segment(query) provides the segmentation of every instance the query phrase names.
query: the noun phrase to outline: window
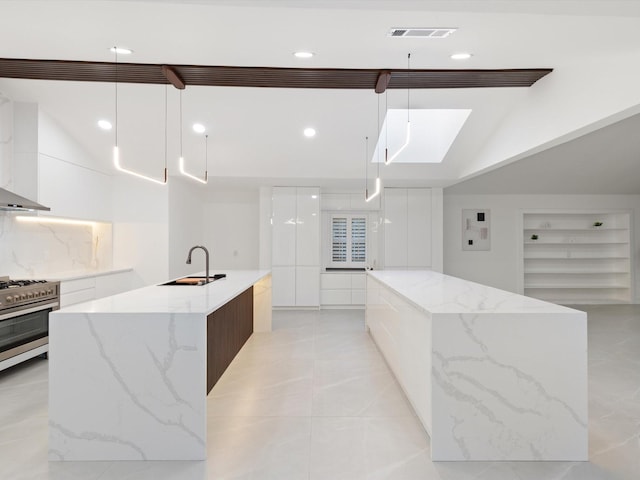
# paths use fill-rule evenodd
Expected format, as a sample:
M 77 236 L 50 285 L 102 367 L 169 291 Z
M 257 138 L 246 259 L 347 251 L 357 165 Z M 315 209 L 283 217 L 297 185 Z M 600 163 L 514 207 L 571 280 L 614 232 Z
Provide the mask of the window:
M 365 215 L 352 214 L 354 215 L 337 214 L 331 215 L 330 228 L 331 241 L 330 244 L 329 267 L 334 268 L 365 268 L 367 259 L 366 244 L 367 219 Z

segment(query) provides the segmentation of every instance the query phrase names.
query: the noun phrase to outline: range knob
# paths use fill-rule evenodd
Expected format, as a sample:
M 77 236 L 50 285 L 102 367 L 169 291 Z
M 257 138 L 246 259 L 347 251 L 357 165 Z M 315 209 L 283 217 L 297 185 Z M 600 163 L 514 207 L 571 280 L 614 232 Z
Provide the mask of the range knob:
M 13 297 L 13 301 L 15 302 L 19 302 L 20 300 L 20 295 L 16 295 Z
M 6 300 L 6 303 L 12 303 L 13 301 L 13 296 L 9 295 L 10 296 L 7 296 L 5 300 Z
M 41 290 L 40 292 L 40 296 L 46 296 L 46 294 L 45 290 Z
M 21 294 L 20 297 L 21 300 L 26 300 L 27 296 L 26 298 L 26 294 Z
M 40 292 L 36 290 L 32 292 L 33 297 L 38 298 L 40 296 Z
M 33 292 L 27 292 L 26 297 L 27 295 L 27 299 L 32 299 L 34 295 Z
M 49 289 L 45 292 L 49 295 L 50 295 L 54 292 L 50 289 Z

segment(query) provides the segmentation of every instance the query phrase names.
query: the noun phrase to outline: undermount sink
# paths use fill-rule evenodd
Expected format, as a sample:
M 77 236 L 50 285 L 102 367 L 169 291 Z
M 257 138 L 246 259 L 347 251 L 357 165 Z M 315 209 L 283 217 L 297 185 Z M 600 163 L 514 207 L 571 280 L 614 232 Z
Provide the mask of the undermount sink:
M 189 276 L 161 284 L 158 286 L 201 286 L 206 284 L 206 276 Z M 226 274 L 214 274 L 209 277 L 209 283 L 226 277 Z

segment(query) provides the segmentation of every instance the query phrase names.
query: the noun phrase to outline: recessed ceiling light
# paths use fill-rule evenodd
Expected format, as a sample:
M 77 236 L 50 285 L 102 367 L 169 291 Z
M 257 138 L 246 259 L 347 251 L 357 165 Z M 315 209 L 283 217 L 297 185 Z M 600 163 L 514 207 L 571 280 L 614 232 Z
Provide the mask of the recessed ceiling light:
M 112 123 L 107 120 L 100 120 L 97 122 L 99 127 L 104 130 L 111 130 L 112 128 Z
M 199 123 L 195 123 L 192 127 L 195 133 L 204 133 L 206 129 L 205 126 Z
M 127 48 L 121 47 L 111 47 L 110 50 L 111 52 L 119 54 L 123 54 L 127 55 L 133 53 L 133 50 Z
M 472 54 L 464 52 L 465 53 L 456 53 L 451 55 L 450 58 L 456 60 L 465 60 L 471 58 Z
M 308 127 L 309 128 L 305 128 L 303 132 L 305 137 L 306 137 L 310 138 L 315 136 L 316 135 L 316 131 L 314 128 Z
M 314 55 L 314 53 L 306 51 L 297 51 L 299 52 L 295 52 L 294 55 L 296 58 L 305 59 L 312 58 Z

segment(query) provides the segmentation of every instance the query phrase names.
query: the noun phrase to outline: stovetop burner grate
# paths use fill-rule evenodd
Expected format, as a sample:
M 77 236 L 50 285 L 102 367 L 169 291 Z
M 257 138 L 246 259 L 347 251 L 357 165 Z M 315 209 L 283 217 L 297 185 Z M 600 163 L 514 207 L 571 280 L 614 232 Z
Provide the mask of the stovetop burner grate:
M 21 287 L 35 284 L 40 283 L 47 283 L 47 280 L 4 280 L 0 282 L 0 290 L 3 289 Z

